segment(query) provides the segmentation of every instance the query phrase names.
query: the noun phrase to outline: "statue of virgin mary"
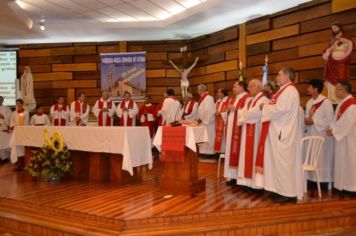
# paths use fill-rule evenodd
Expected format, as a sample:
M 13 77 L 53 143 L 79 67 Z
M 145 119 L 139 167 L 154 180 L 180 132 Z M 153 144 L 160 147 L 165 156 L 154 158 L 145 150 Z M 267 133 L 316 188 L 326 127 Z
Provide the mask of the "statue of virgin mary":
M 34 96 L 33 79 L 30 67 L 29 66 L 25 66 L 23 74 L 22 74 L 20 82 L 21 82 L 21 99 L 23 99 L 25 108 L 30 112 L 34 111 L 36 106 L 36 101 Z

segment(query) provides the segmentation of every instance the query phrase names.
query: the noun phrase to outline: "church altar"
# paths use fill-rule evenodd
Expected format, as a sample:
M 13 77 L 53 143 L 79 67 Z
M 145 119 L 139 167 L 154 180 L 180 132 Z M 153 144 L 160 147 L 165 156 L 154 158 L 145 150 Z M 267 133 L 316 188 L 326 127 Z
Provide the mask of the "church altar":
M 206 182 L 205 178 L 199 178 L 198 173 L 198 163 L 199 149 L 198 144 L 203 143 L 208 141 L 208 133 L 206 127 L 202 126 L 187 126 L 186 129 L 185 145 L 184 156 L 184 162 L 163 162 L 164 169 L 160 179 L 160 187 L 161 191 L 169 193 L 174 193 L 181 194 L 179 193 L 188 194 L 194 196 L 198 193 L 205 191 L 205 186 Z M 158 150 L 161 151 L 162 142 L 165 142 L 162 139 L 162 127 L 159 127 L 154 138 L 153 144 L 157 147 Z
M 57 127 L 51 126 L 47 127 L 39 126 L 16 126 L 14 130 L 10 141 L 11 153 L 11 161 L 16 162 L 18 156 L 22 156 L 25 154 L 27 160 L 31 152 L 28 150 L 24 153 L 24 147 L 41 148 L 44 142 L 43 132 L 45 128 L 49 128 L 49 135 L 56 131 L 60 131 L 62 135 L 65 144 L 71 152 L 73 161 L 73 173 L 74 177 L 82 177 L 88 175 L 90 180 L 105 181 L 109 180 L 112 182 L 122 183 L 123 170 L 128 172 L 133 177 L 136 167 L 148 164 L 151 170 L 153 162 L 151 147 L 151 143 L 148 127 L 74 127 L 70 126 L 62 127 Z

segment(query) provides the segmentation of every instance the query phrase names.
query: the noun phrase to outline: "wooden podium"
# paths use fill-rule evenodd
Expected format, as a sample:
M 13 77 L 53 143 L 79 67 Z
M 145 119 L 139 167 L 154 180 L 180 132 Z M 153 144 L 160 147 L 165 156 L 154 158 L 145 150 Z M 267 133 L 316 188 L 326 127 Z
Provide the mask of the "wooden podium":
M 164 168 L 163 173 L 160 180 L 160 187 L 161 191 L 169 193 L 182 194 L 188 194 L 194 196 L 199 193 L 205 191 L 205 186 L 206 182 L 205 178 L 198 178 L 198 158 L 199 150 L 197 144 L 197 152 L 195 152 L 186 147 L 184 153 L 184 162 L 163 162 Z

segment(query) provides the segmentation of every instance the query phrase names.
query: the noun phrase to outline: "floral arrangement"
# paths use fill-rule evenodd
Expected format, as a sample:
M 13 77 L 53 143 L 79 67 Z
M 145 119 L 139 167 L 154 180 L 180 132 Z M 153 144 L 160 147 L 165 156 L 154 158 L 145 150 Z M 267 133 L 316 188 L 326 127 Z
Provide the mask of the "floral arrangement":
M 72 168 L 72 162 L 70 152 L 64 144 L 62 136 L 59 131 L 54 132 L 51 138 L 48 138 L 49 129 L 47 127 L 44 131 L 44 143 L 43 147 L 39 150 L 32 153 L 34 154 L 31 158 L 26 169 L 32 177 L 46 177 L 48 181 L 52 181 L 59 180 L 65 174 L 71 172 Z

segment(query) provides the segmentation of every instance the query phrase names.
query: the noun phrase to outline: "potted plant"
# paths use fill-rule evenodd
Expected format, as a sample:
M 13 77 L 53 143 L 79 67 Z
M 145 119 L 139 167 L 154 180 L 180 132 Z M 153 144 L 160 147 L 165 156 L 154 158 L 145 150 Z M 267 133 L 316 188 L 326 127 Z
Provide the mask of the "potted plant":
M 33 177 L 43 178 L 50 182 L 54 182 L 59 181 L 61 177 L 68 173 L 71 173 L 72 167 L 72 161 L 70 153 L 66 146 L 64 144 L 61 133 L 56 131 L 49 140 L 48 135 L 49 130 L 47 127 L 44 131 L 44 140 L 45 142 L 42 148 L 33 152 L 34 155 L 30 159 L 26 169 Z

